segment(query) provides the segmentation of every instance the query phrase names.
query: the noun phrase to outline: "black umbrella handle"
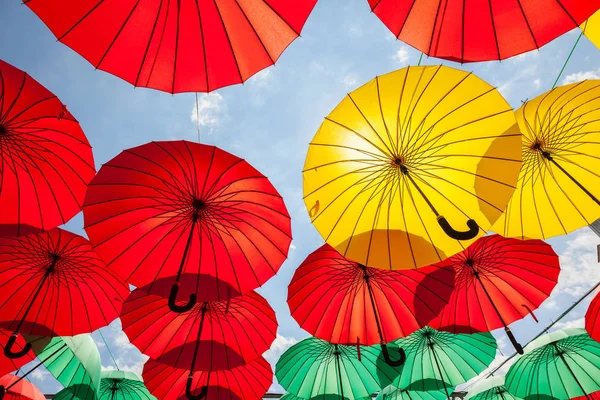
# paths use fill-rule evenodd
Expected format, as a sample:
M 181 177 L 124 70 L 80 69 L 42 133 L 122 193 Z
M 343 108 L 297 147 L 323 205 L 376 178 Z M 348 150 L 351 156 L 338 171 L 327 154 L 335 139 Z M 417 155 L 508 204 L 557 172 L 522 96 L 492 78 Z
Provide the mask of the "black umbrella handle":
M 190 400 L 200 400 L 206 397 L 207 395 L 208 390 L 208 386 L 204 386 L 200 388 L 200 393 L 197 395 L 192 394 L 193 375 L 189 375 L 187 380 L 186 387 L 186 397 Z
M 7 358 L 11 359 L 15 359 L 20 358 L 26 355 L 30 351 L 32 347 L 30 343 L 26 343 L 22 350 L 17 352 L 13 352 L 12 347 L 14 346 L 18 336 L 18 333 L 15 332 L 10 336 L 4 349 L 4 354 Z
M 448 236 L 454 239 L 463 241 L 466 240 L 470 240 L 476 237 L 479 231 L 479 227 L 476 221 L 470 218 L 467 222 L 468 231 L 458 231 L 453 228 L 449 223 L 446 218 L 442 216 L 438 216 L 437 221 L 440 226 Z
M 505 331 L 507 335 L 513 346 L 517 352 L 517 353 L 521 355 L 524 354 L 524 350 L 522 346 L 517 340 L 511 330 L 507 327 L 505 327 Z
M 385 361 L 389 366 L 396 367 L 402 366 L 405 363 L 406 359 L 406 354 L 404 350 L 400 347 L 401 348 L 398 348 L 400 356 L 401 357 L 397 360 L 392 360 L 390 356 L 389 351 L 386 344 L 384 343 L 381 344 L 383 356 Z
M 177 299 L 180 285 L 178 281 L 172 285 L 168 301 L 168 305 L 170 310 L 177 313 L 182 313 L 190 311 L 197 303 L 197 295 L 194 293 L 190 293 L 189 300 L 187 304 L 181 306 L 176 304 Z
M 4 398 L 6 391 L 5 387 L 2 385 L 0 385 L 0 400 L 2 400 Z

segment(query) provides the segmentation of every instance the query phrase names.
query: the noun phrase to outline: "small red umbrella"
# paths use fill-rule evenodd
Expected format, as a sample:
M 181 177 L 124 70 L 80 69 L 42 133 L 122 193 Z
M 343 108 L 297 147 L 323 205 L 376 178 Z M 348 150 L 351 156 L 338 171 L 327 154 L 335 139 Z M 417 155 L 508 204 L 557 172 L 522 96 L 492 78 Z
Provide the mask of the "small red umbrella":
M 557 283 L 560 272 L 559 258 L 550 245 L 540 240 L 522 240 L 506 238 L 499 235 L 491 235 L 480 238 L 464 251 L 435 265 L 442 267 L 452 266 L 456 272 L 454 291 L 446 306 L 442 309 L 438 317 L 429 323 L 430 327 L 455 333 L 469 333 L 486 332 L 503 327 L 517 351 L 522 352 L 522 347 L 516 340 L 508 325 L 530 314 L 537 320 L 533 313 L 550 295 Z
M 123 302 L 129 293 L 129 287 L 104 265 L 87 240 L 70 232 L 56 228 L 46 232 L 13 238 L 0 238 L 0 327 L 14 331 L 4 348 L 4 356 L 11 358 L 18 358 L 26 356 L 31 347 L 29 343 L 18 352 L 13 349 L 19 333 L 38 336 L 70 336 L 91 332 L 110 323 L 119 316 Z
M 267 361 L 261 357 L 250 363 L 230 370 L 206 372 L 199 371 L 191 374 L 187 369 L 178 369 L 150 360 L 144 365 L 143 378 L 148 390 L 157 398 L 163 400 L 198 400 L 202 399 L 209 400 L 261 400 L 273 382 L 273 373 L 271 367 Z
M 600 342 L 600 292 L 594 298 L 591 303 L 586 313 L 585 318 L 585 327 L 591 338 L 599 342 Z
M 37 228 L 48 230 L 65 223 L 80 211 L 88 183 L 95 174 L 94 162 L 91 148 L 79 124 L 57 97 L 24 72 L 0 60 L 0 236 L 16 236 L 33 232 Z
M 134 286 L 169 297 L 171 310 L 181 312 L 191 309 L 197 301 L 215 301 L 246 293 L 262 285 L 275 274 L 286 259 L 291 241 L 291 221 L 283 200 L 267 178 L 243 160 L 215 147 L 183 141 L 149 143 L 123 152 L 104 165 L 90 184 L 84 206 L 85 228 L 94 247 L 110 268 Z M 180 284 L 183 295 L 190 297 L 186 305 L 176 305 Z
M 373 11 L 397 38 L 430 56 L 463 63 L 482 61 L 501 60 L 539 48 L 581 24 L 600 8 L 600 0 L 447 0 L 368 0 Z
M 42 392 L 30 382 L 24 379 L 20 380 L 18 376 L 14 375 L 5 375 L 0 378 L 0 399 L 9 400 L 46 400 L 46 399 Z
M 164 297 L 150 295 L 138 289 L 131 294 L 124 304 L 121 319 L 123 330 L 129 338 L 130 342 L 150 358 L 177 368 L 208 371 L 230 369 L 247 363 L 259 357 L 269 349 L 276 336 L 277 324 L 275 313 L 264 298 L 254 292 L 225 301 L 217 302 L 198 303 L 191 310 L 184 313 L 171 312 Z
M 426 267 L 414 270 L 391 271 L 366 267 L 344 257 L 329 245 L 325 244 L 307 257 L 296 271 L 289 286 L 288 303 L 292 315 L 302 328 L 317 337 L 335 344 L 371 345 L 381 343 L 384 356 L 391 365 L 395 362 L 390 358 L 385 343 L 406 336 L 428 324 L 446 304 L 453 290 L 454 272 L 452 268 Z
M 82 56 L 97 68 L 117 76 L 136 86 L 148 87 L 168 92 L 207 92 L 226 86 L 243 82 L 257 72 L 273 64 L 292 41 L 298 37 L 317 0 L 186 0 L 180 1 L 132 0 L 107 1 L 89 0 L 24 0 L 26 4 L 37 14 L 59 40 Z
M 0 376 L 3 376 L 7 374 L 17 370 L 29 362 L 34 360 L 36 356 L 32 351 L 28 351 L 24 356 L 16 359 L 9 358 L 4 355 L 4 345 L 9 339 L 12 333 L 3 329 L 0 329 L 0 348 L 2 351 L 0 354 Z M 22 351 L 26 344 L 25 340 L 19 336 L 14 346 L 18 352 Z

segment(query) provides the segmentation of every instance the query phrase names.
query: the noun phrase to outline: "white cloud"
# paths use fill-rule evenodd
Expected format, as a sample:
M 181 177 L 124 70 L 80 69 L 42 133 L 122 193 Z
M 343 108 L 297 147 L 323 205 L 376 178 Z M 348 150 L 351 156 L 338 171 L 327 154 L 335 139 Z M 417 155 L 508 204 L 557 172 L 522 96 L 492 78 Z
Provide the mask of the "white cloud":
M 561 308 L 558 303 L 555 299 L 549 298 L 551 299 L 546 300 L 542 305 L 542 307 L 551 310 L 558 310 Z
M 355 86 L 357 82 L 357 75 L 352 73 L 347 75 L 343 78 L 343 82 L 346 88 L 349 89 L 353 89 Z
M 277 334 L 276 338 L 269 349 L 262 355 L 271 365 L 274 371 L 277 362 L 283 353 L 292 346 L 298 342 L 295 338 L 287 337 Z M 281 393 L 285 392 L 282 386 L 278 384 L 277 379 L 274 377 L 273 383 L 268 392 L 275 393 Z
M 292 250 L 292 251 L 297 249 L 297 248 L 292 242 L 290 245 L 290 250 Z
M 558 322 L 554 327 L 556 329 L 561 329 L 580 328 L 584 328 L 585 322 L 585 318 L 579 318 L 579 319 L 562 322 Z
M 272 71 L 272 68 L 268 68 L 262 70 L 254 75 L 254 76 L 250 78 L 249 83 L 256 86 L 260 87 L 264 87 L 270 85 L 274 78 L 274 75 Z
M 216 92 L 206 94 L 198 95 L 198 108 L 195 102 L 191 113 L 191 120 L 198 123 L 202 126 L 211 128 L 209 133 L 212 133 L 213 129 L 219 126 L 221 122 L 221 118 L 222 114 L 225 110 L 226 105 L 223 96 Z
M 562 84 L 564 85 L 585 80 L 596 79 L 600 79 L 600 69 L 593 71 L 584 71 L 571 74 L 568 75 L 563 79 Z
M 42 382 L 46 380 L 50 375 L 48 371 L 44 369 L 40 368 L 38 368 L 31 373 L 31 377 L 38 381 Z
M 538 89 L 541 87 L 541 81 L 538 77 L 538 79 L 535 79 L 532 83 L 535 88 Z
M 600 240 L 589 228 L 585 228 L 576 232 L 572 238 L 566 241 L 566 247 L 560 256 L 561 272 L 555 293 L 565 293 L 575 297 L 580 297 L 597 282 L 600 271 L 600 267 L 598 264 L 596 247 Z
M 410 58 L 409 52 L 407 46 L 401 46 L 398 50 L 393 56 L 392 59 L 396 62 L 402 65 L 406 65 L 408 62 Z

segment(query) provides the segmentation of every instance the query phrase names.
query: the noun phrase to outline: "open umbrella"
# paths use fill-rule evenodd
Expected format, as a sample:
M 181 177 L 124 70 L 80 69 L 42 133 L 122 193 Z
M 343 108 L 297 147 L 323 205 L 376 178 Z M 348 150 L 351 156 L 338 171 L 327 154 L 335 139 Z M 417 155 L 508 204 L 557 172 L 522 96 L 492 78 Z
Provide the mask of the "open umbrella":
M 436 0 L 368 0 L 373 11 L 392 32 L 396 37 L 428 55 L 462 63 L 480 61 L 501 60 L 539 48 L 582 23 L 587 18 L 600 8 L 600 1 L 596 0 L 574 1 L 538 0 L 525 0 L 511 1 L 507 0 L 487 1 L 469 3 L 464 0 L 448 0 L 443 2 Z
M 517 351 L 522 354 L 522 348 L 507 325 L 530 314 L 535 318 L 533 311 L 539 307 L 543 301 L 547 299 L 557 283 L 560 270 L 559 259 L 551 246 L 540 240 L 526 240 L 508 239 L 496 234 L 480 238 L 464 251 L 437 264 L 441 267 L 452 267 L 456 270 L 455 288 L 446 306 L 440 311 L 439 316 L 430 323 L 432 327 L 454 333 L 465 333 L 486 332 L 503 327 Z
M 345 258 L 329 245 L 325 245 L 309 255 L 296 271 L 290 283 L 288 291 L 288 304 L 292 315 L 302 328 L 317 337 L 332 343 L 366 345 L 381 343 L 384 357 L 391 363 L 396 362 L 390 356 L 385 343 L 407 335 L 424 326 L 435 317 L 447 302 L 453 290 L 454 270 L 450 268 L 424 267 L 417 270 L 389 271 L 366 267 Z
M 149 87 L 168 92 L 207 92 L 225 86 L 243 82 L 258 71 L 273 64 L 289 44 L 297 37 L 317 0 L 219 0 L 173 1 L 169 2 L 146 0 L 101 1 L 93 0 L 25 0 L 26 4 L 37 14 L 59 40 L 77 52 L 97 68 L 117 76 L 136 86 Z
M 119 371 L 112 370 L 108 371 L 102 371 L 99 391 L 98 400 L 157 400 L 148 390 L 144 384 L 142 377 L 135 373 L 128 371 Z M 68 392 L 69 387 L 62 390 Z M 58 396 L 63 394 L 59 392 Z
M 600 11 L 597 11 L 580 26 L 582 30 L 584 35 L 593 43 L 600 48 Z
M 600 391 L 585 396 L 577 397 L 570 400 L 600 400 Z
M 215 147 L 183 141 L 150 143 L 124 151 L 104 165 L 90 184 L 84 206 L 85 228 L 95 249 L 111 268 L 131 284 L 148 291 L 169 297 L 169 307 L 174 311 L 183 312 L 192 308 L 198 301 L 219 301 L 248 292 L 260 286 L 275 274 L 286 259 L 291 241 L 291 221 L 283 200 L 267 178 L 243 160 Z M 183 306 L 176 303 L 181 284 L 182 294 L 190 297 Z
M 162 400 L 198 400 L 202 399 L 209 400 L 261 400 L 273 382 L 273 374 L 270 364 L 261 357 L 249 363 L 229 370 L 217 371 L 199 371 L 192 373 L 186 369 L 179 369 L 150 360 L 144 366 L 143 376 L 147 386 L 153 395 Z
M 351 93 L 328 115 L 310 144 L 304 168 L 304 199 L 313 223 L 324 239 L 344 256 L 366 266 L 385 269 L 409 269 L 435 263 L 461 251 L 476 238 L 483 235 L 504 210 L 514 190 L 521 163 L 520 149 L 521 141 L 511 107 L 496 89 L 472 74 L 444 66 L 410 67 L 378 77 Z
M 25 345 L 23 349 L 16 351 L 13 347 L 19 333 L 40 336 L 67 336 L 91 332 L 110 323 L 120 314 L 122 303 L 129 293 L 127 285 L 105 266 L 86 239 L 70 232 L 56 228 L 46 232 L 13 238 L 0 238 L 0 327 L 14 331 L 4 348 L 4 356 L 11 358 L 25 357 L 32 344 Z
M 588 395 L 600 390 L 600 343 L 591 339 L 584 329 L 565 329 L 546 334 L 528 344 L 525 348 L 525 355 L 521 356 L 509 369 L 505 378 L 505 385 L 509 392 L 516 396 L 529 400 L 546 399 L 570 399 L 576 397 L 583 396 L 590 399 Z
M 4 355 L 4 344 L 7 343 L 11 336 L 11 332 L 0 328 L 0 376 L 3 376 L 17 370 L 24 365 L 35 359 L 35 355 L 33 352 L 29 351 L 19 358 L 9 358 Z M 25 338 L 18 337 L 14 345 L 15 351 L 20 352 L 22 351 L 26 344 Z
M 271 344 L 276 339 L 277 323 L 275 313 L 264 298 L 254 292 L 225 301 L 197 303 L 189 312 L 177 313 L 169 310 L 167 298 L 147 294 L 140 290 L 135 290 L 124 304 L 121 319 L 123 330 L 133 345 L 154 360 L 178 368 L 183 368 L 194 371 L 198 370 L 209 371 L 229 369 L 245 364 L 259 357 L 270 348 Z
M 379 346 L 347 346 L 329 343 L 317 338 L 310 337 L 292 346 L 281 356 L 276 365 L 276 378 L 280 385 L 289 392 L 305 399 L 330 395 L 340 396 L 349 400 L 354 400 L 367 397 L 388 385 L 402 372 L 402 366 L 392 366 L 384 361 L 381 350 Z
M 590 304 L 585 316 L 585 328 L 592 339 L 600 342 L 600 292 L 594 298 Z
M 489 377 L 479 382 L 470 388 L 464 400 L 521 400 L 508 392 L 505 386 L 505 380 L 504 376 L 496 376 L 492 377 Z
M 410 387 L 401 389 L 391 385 L 388 386 L 378 393 L 376 400 L 446 400 L 448 397 L 444 390 L 434 390 L 422 391 L 414 390 Z M 443 387 L 443 382 L 433 382 L 429 384 L 433 387 Z M 416 387 L 423 386 L 423 382 L 416 385 Z M 453 389 L 449 389 L 450 392 Z
M 78 123 L 57 97 L 24 72 L 0 60 L 0 211 L 1 236 L 16 236 L 30 233 L 37 228 L 48 230 L 65 223 L 81 210 L 87 186 L 95 173 L 95 169 L 91 146 Z
M 493 226 L 492 230 L 507 237 L 542 239 L 565 234 L 590 224 L 600 217 L 600 174 L 596 171 L 600 157 L 600 80 L 589 80 L 555 88 L 527 102 L 515 112 L 523 137 L 523 163 L 517 188 L 504 214 Z
M 0 400 L 47 400 L 40 390 L 30 382 L 26 380 L 21 380 L 17 375 L 5 375 L 0 378 Z
M 454 387 L 467 381 L 476 376 L 488 367 L 495 358 L 497 347 L 496 341 L 490 333 L 462 334 L 453 334 L 436 330 L 430 327 L 426 327 L 405 338 L 394 342 L 404 349 L 407 358 L 401 375 L 394 381 L 393 385 L 402 388 L 410 387 L 414 390 L 443 390 L 446 396 L 450 396 Z

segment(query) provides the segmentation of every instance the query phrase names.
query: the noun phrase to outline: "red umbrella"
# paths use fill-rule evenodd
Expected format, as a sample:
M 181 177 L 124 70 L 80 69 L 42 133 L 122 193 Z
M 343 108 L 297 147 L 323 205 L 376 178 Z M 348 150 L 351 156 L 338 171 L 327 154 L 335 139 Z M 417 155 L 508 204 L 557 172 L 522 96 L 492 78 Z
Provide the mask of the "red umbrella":
M 245 364 L 259 357 L 269 349 L 276 336 L 277 322 L 274 312 L 264 298 L 254 292 L 227 301 L 198 303 L 191 310 L 184 313 L 171 312 L 164 297 L 149 295 L 140 290 L 135 290 L 124 303 L 121 318 L 123 330 L 129 338 L 130 342 L 150 358 L 177 368 L 209 371 L 229 369 Z
M 194 400 L 261 400 L 273 382 L 273 373 L 271 367 L 267 361 L 261 357 L 250 363 L 230 370 L 220 371 L 191 373 L 185 369 L 178 369 L 150 360 L 144 365 L 143 378 L 148 389 L 157 398 L 163 400 L 183 400 L 187 399 Z
M 0 236 L 16 236 L 29 233 L 38 228 L 48 230 L 65 223 L 80 211 L 88 183 L 95 174 L 94 162 L 91 148 L 78 123 L 58 98 L 24 72 L 0 60 L 0 211 Z
M 291 313 L 302 328 L 317 337 L 336 344 L 372 345 L 381 342 L 384 356 L 390 364 L 394 363 L 389 356 L 385 343 L 408 335 L 424 326 L 435 317 L 447 302 L 453 290 L 454 272 L 452 268 L 425 267 L 415 270 L 392 271 L 366 267 L 345 258 L 329 245 L 326 244 L 308 256 L 296 271 L 289 286 L 288 301 Z
M 286 258 L 291 240 L 291 222 L 283 200 L 267 178 L 243 160 L 215 147 L 183 141 L 153 142 L 123 152 L 103 166 L 90 184 L 84 206 L 85 228 L 96 250 L 109 266 L 131 284 L 162 295 L 169 296 L 171 309 L 178 312 L 189 310 L 198 301 L 215 301 L 246 293 L 262 285 L 276 273 Z M 190 297 L 186 306 L 175 305 L 180 283 L 183 294 Z
M 530 314 L 535 319 L 534 311 L 548 298 L 557 283 L 560 271 L 559 259 L 551 246 L 540 240 L 523 240 L 505 238 L 499 235 L 491 235 L 480 238 L 464 251 L 435 265 L 442 267 L 451 266 L 456 270 L 455 290 L 447 304 L 441 311 L 438 317 L 428 324 L 432 327 L 454 333 L 469 333 L 486 332 L 503 327 L 517 351 L 522 352 L 521 345 L 517 342 L 508 325 Z
M 28 351 L 24 356 L 16 359 L 9 358 L 4 355 L 4 343 L 7 343 L 11 335 L 11 332 L 0 328 L 0 348 L 2 351 L 0 354 L 0 376 L 3 376 L 9 373 L 17 370 L 29 362 L 34 360 L 36 356 L 32 351 Z M 26 343 L 23 338 L 19 337 L 14 345 L 19 353 L 25 347 Z
M 257 72 L 273 64 L 292 41 L 298 37 L 317 0 L 187 0 L 181 1 L 131 0 L 109 1 L 85 0 L 25 0 L 26 4 L 38 15 L 60 41 L 81 55 L 97 68 L 118 76 L 136 86 L 148 87 L 168 92 L 207 92 L 226 86 L 243 82 Z
M 572 29 L 576 28 L 600 8 L 600 0 L 487 0 L 477 1 L 455 0 L 368 0 L 372 10 L 392 32 L 399 39 L 430 56 L 463 63 L 504 59 L 539 48 Z
M 594 393 L 579 397 L 573 398 L 570 400 L 600 400 L 600 392 L 594 392 Z
M 28 343 L 21 351 L 14 351 L 13 347 L 19 333 L 40 336 L 69 336 L 91 332 L 110 323 L 119 316 L 123 302 L 129 293 L 127 285 L 105 266 L 86 239 L 70 232 L 56 228 L 46 232 L 13 238 L 0 238 L 0 322 L 2 328 L 14 330 L 4 349 L 4 356 L 11 358 L 19 358 L 25 356 L 32 346 Z
M 585 318 L 585 327 L 591 338 L 595 340 L 600 342 L 600 292 L 594 298 L 591 303 L 586 313 Z
M 9 400 L 47 400 L 40 390 L 30 382 L 24 379 L 20 380 L 18 376 L 12 375 L 5 375 L 0 378 L 0 399 Z

